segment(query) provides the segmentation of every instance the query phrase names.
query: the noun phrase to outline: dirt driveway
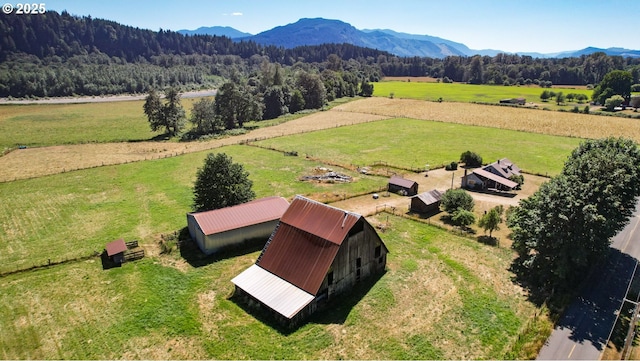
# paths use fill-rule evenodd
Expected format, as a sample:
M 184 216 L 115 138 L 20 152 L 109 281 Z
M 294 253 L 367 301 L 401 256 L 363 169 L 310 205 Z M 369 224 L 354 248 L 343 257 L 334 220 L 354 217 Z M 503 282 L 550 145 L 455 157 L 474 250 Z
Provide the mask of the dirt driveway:
M 396 213 L 400 212 L 405 213 L 409 210 L 410 198 L 392 194 L 386 195 L 384 192 L 379 194 L 379 198 L 375 199 L 370 195 L 366 195 L 332 203 L 333 206 L 349 210 L 366 216 L 375 214 L 385 207 L 389 208 L 395 207 Z M 510 206 L 516 206 L 520 200 L 528 197 L 536 191 L 542 183 L 548 180 L 548 178 L 531 175 L 525 175 L 525 183 L 522 190 L 516 191 L 514 197 L 474 192 L 470 192 L 476 203 L 476 210 L 482 212 L 501 204 L 506 208 Z M 413 173 L 409 174 L 402 174 L 404 178 L 416 181 L 419 185 L 419 193 L 426 192 L 434 189 L 445 191 L 453 186 L 453 188 L 459 188 L 461 184 L 461 178 L 464 174 L 464 170 L 459 169 L 455 171 L 448 171 L 441 169 L 432 170 L 427 173 L 423 172 L 418 174 Z

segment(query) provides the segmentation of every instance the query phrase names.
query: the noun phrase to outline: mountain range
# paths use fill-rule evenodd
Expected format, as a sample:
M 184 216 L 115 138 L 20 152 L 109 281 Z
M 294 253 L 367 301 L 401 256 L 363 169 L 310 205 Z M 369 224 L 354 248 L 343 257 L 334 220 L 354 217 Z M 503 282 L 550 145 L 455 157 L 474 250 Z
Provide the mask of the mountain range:
M 441 38 L 427 35 L 420 35 L 397 32 L 387 29 L 366 29 L 360 30 L 349 24 L 342 21 L 320 18 L 303 18 L 294 23 L 281 26 L 253 35 L 239 31 L 233 28 L 217 26 L 211 27 L 201 27 L 195 30 L 178 30 L 182 34 L 189 35 L 200 34 L 225 36 L 237 41 L 250 40 L 260 44 L 280 46 L 286 48 L 309 45 L 317 45 L 329 43 L 344 43 L 386 51 L 397 56 L 408 57 L 417 56 L 421 57 L 442 58 L 449 56 L 463 56 L 484 55 L 493 56 L 499 53 L 509 53 L 504 51 L 491 49 L 475 50 L 469 48 L 464 44 Z M 612 48 L 604 49 L 591 47 L 579 50 L 547 54 L 528 52 L 517 53 L 521 55 L 527 55 L 538 58 L 554 57 L 558 58 L 569 57 L 577 57 L 598 52 L 626 57 L 640 57 L 640 50 L 632 50 L 620 48 Z

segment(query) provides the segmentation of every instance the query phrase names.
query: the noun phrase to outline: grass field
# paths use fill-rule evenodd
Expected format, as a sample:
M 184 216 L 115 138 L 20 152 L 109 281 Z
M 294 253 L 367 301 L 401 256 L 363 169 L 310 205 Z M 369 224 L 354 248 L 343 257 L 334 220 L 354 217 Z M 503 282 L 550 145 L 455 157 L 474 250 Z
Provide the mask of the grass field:
M 370 217 L 370 223 L 390 225 L 381 236 L 389 248 L 388 271 L 369 288 L 358 288 L 330 310 L 314 315 L 308 323 L 293 332 L 282 332 L 260 316 L 248 313 L 230 297 L 233 288 L 230 280 L 256 260 L 257 252 L 225 258 L 199 258 L 195 263 L 187 253 L 159 254 L 159 236 L 185 228 L 196 171 L 209 151 L 198 151 L 168 158 L 101 167 L 0 183 L 0 273 L 92 254 L 114 238 L 137 239 L 148 254 L 145 259 L 104 271 L 98 257 L 0 277 L 0 357 L 4 359 L 389 359 L 488 359 L 533 358 L 552 326 L 543 310 L 528 302 L 523 290 L 513 283 L 508 268 L 513 256 L 511 249 L 485 245 L 426 224 L 385 214 Z M 228 154 L 248 170 L 258 196 L 303 194 L 325 202 L 380 189 L 388 180 L 335 168 L 357 178 L 351 184 L 322 184 L 297 181 L 323 163 L 306 159 L 305 154 L 336 163 L 367 165 L 378 160 L 407 167 L 433 166 L 458 159 L 461 152 L 469 149 L 480 153 L 487 162 L 506 156 L 530 172 L 555 174 L 581 137 L 611 135 L 617 131 L 636 138 L 635 124 L 604 122 L 611 117 L 570 118 L 561 113 L 457 103 L 437 103 L 380 97 L 348 103 L 254 133 L 270 138 L 257 144 L 300 153 L 297 157 L 241 144 L 214 149 Z M 50 122 L 40 106 L 19 108 L 10 116 L 7 107 L 0 107 L 0 124 L 25 125 L 13 134 L 41 145 L 46 143 L 25 130 L 37 129 L 41 133 L 60 128 L 71 118 L 87 127 L 71 128 L 98 143 L 120 138 L 115 129 L 100 131 L 102 122 L 112 122 L 129 129 L 124 140 L 149 139 L 153 136 L 140 112 L 141 102 L 129 109 L 103 109 L 99 103 L 60 112 Z M 83 136 L 55 135 L 45 141 L 57 144 L 83 142 Z M 47 148 L 42 148 L 41 156 L 46 162 Z
M 390 227 L 382 236 L 390 250 L 387 272 L 370 288 L 357 288 L 351 296 L 342 299 L 333 309 L 318 313 L 307 324 L 292 332 L 282 332 L 260 318 L 248 313 L 228 297 L 232 291 L 231 279 L 253 262 L 258 253 L 224 259 L 199 267 L 180 270 L 167 265 L 182 258 L 177 254 L 158 256 L 104 271 L 97 260 L 61 265 L 44 270 L 3 277 L 0 281 L 0 356 L 4 359 L 378 359 L 502 359 L 516 348 L 518 336 L 533 321 L 536 310 L 512 283 L 506 268 L 511 256 L 510 251 L 479 244 L 472 240 L 456 236 L 442 230 L 399 218 L 382 215 L 371 220 L 374 224 L 389 221 Z
M 405 81 L 383 81 L 374 83 L 374 96 L 389 97 L 392 93 L 393 97 L 435 101 L 441 98 L 445 101 L 452 102 L 466 102 L 499 103 L 500 99 L 511 98 L 525 98 L 527 102 L 541 103 L 540 94 L 546 89 L 534 86 L 475 85 L 456 83 L 413 82 Z M 569 88 L 557 89 L 553 89 L 556 93 L 562 91 L 565 95 L 569 93 L 582 94 L 586 95 L 590 98 L 593 91 L 578 87 L 574 89 Z M 551 107 L 556 104 L 552 101 L 543 105 Z
M 46 146 L 66 144 L 96 143 L 149 140 L 160 133 L 152 131 L 142 109 L 144 101 L 131 101 L 73 104 L 4 105 L 0 105 L 0 149 L 14 148 L 20 145 L 29 146 Z M 188 98 L 181 101 L 185 111 L 189 112 L 196 98 Z
M 401 118 L 396 118 L 369 123 L 259 141 L 259 145 L 287 150 L 296 150 L 301 154 L 345 164 L 355 164 L 361 166 L 368 166 L 378 161 L 406 168 L 424 168 L 427 163 L 433 168 L 458 160 L 464 151 L 469 150 L 480 154 L 485 162 L 489 163 L 506 156 L 527 172 L 546 175 L 554 175 L 559 173 L 568 155 L 579 143 L 580 139 L 528 133 L 499 129 L 438 122 Z
M 202 166 L 206 151 L 166 159 L 97 168 L 21 181 L 0 184 L 0 240 L 0 273 L 41 264 L 85 256 L 94 251 L 101 251 L 108 241 L 123 237 L 127 240 L 138 239 L 149 245 L 161 233 L 172 232 L 186 226 L 186 212 L 191 210 L 192 188 L 197 168 Z M 232 146 L 215 150 L 229 154 L 234 161 L 242 163 L 249 172 L 258 197 L 277 195 L 290 198 L 299 193 L 326 201 L 377 190 L 386 184 L 386 179 L 343 171 L 357 178 L 355 182 L 343 184 L 324 184 L 299 181 L 299 177 L 311 173 L 320 163 L 306 160 L 302 157 L 286 157 L 277 152 L 246 146 Z

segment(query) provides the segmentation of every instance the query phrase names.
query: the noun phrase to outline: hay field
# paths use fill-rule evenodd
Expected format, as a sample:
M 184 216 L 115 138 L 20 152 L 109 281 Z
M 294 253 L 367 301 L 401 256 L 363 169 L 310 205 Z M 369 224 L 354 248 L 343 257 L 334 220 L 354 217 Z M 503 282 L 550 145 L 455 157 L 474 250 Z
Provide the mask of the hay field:
M 565 112 L 555 112 L 531 109 L 497 106 L 491 106 L 466 103 L 432 102 L 408 99 L 394 99 L 379 97 L 372 97 L 344 104 L 335 108 L 336 111 L 343 111 L 373 114 L 390 117 L 402 117 L 446 122 L 514 130 L 526 132 L 573 137 L 594 139 L 611 136 L 620 137 L 628 137 L 640 143 L 640 122 L 632 119 L 604 116 L 580 114 Z
M 275 126 L 256 129 L 246 134 L 214 140 L 190 142 L 129 142 L 64 145 L 23 149 L 16 150 L 0 157 L 0 182 L 31 178 L 88 168 L 147 160 L 158 159 L 216 148 L 259 138 L 270 138 L 313 131 L 380 120 L 388 117 L 368 113 L 342 112 L 330 111 L 316 113 L 281 124 Z

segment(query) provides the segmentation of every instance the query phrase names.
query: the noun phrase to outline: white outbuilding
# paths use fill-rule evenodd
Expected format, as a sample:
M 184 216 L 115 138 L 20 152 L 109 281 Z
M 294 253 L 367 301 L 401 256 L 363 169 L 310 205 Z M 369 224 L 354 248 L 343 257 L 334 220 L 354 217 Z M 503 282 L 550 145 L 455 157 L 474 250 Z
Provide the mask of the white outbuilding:
M 279 220 L 289 206 L 289 202 L 281 197 L 267 197 L 238 205 L 209 211 L 188 213 L 187 218 L 188 227 L 191 238 L 196 242 L 203 253 L 210 255 L 226 248 L 239 247 L 252 241 L 267 240 L 270 236 Z

